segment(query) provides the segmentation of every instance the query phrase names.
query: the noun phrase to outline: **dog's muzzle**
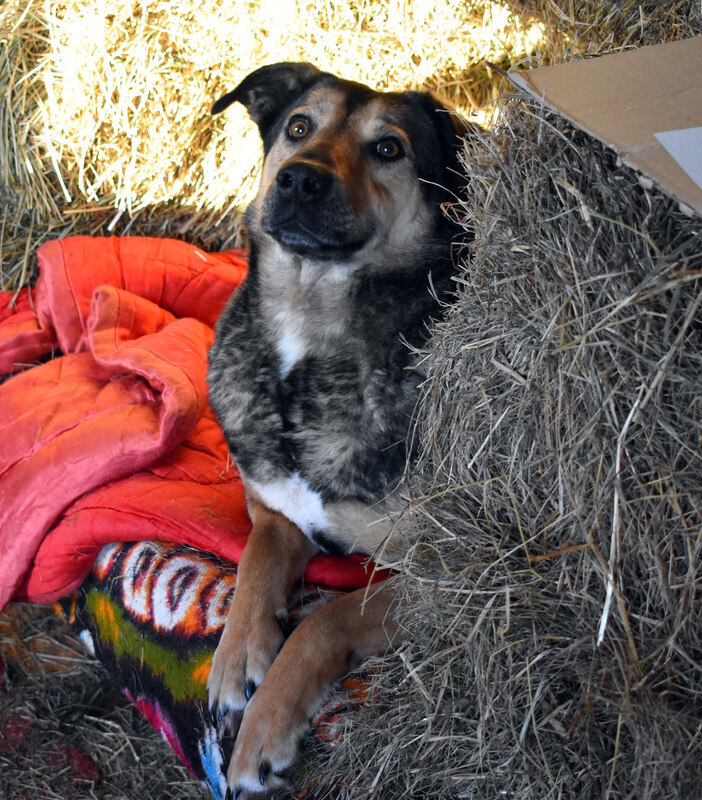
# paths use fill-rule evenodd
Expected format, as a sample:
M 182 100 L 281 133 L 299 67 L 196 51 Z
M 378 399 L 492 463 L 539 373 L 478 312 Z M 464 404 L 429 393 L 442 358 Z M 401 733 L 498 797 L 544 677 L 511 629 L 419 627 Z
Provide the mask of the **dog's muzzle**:
M 373 226 L 355 216 L 342 185 L 334 173 L 322 165 L 302 160 L 290 162 L 280 169 L 266 197 L 262 221 L 263 229 L 288 249 L 304 255 L 320 258 L 330 258 L 355 251 L 368 241 L 372 233 Z

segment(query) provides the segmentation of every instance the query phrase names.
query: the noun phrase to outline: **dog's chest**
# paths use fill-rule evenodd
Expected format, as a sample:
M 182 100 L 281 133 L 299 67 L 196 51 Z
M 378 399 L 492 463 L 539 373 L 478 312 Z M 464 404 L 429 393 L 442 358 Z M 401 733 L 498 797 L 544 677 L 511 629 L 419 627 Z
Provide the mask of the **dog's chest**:
M 240 471 L 264 504 L 286 515 L 305 531 L 326 529 L 326 504 L 350 498 L 370 505 L 380 500 L 405 463 L 405 440 L 420 378 L 409 367 L 409 350 L 402 343 L 391 303 L 379 303 L 380 291 L 368 292 L 365 277 L 308 273 L 270 283 L 256 279 L 245 286 L 225 313 L 211 357 L 211 398 Z
M 274 345 L 279 364 L 279 376 L 283 381 L 296 365 L 308 357 L 323 357 L 339 350 L 348 337 L 351 300 L 349 296 L 350 286 L 349 275 L 339 268 L 325 265 L 321 266 L 315 265 L 288 272 L 284 279 L 261 287 L 262 317 L 265 322 L 269 339 Z

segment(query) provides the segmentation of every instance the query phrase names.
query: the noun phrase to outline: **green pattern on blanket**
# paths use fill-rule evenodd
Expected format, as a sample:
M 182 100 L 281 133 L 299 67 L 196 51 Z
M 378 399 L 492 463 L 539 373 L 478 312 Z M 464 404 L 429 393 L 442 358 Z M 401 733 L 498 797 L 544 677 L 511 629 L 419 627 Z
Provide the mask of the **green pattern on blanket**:
M 114 677 L 141 714 L 159 731 L 189 770 L 203 782 L 215 800 L 223 800 L 226 790 L 225 772 L 234 742 L 217 730 L 207 709 L 206 684 L 214 651 L 227 616 L 236 581 L 236 566 L 222 564 L 218 559 L 191 548 L 146 541 L 132 544 L 114 544 L 103 547 L 90 575 L 77 595 L 63 602 L 64 612 L 83 639 Z M 326 704 L 312 727 L 318 741 L 332 741 L 341 716 L 364 700 L 365 684 L 349 680 Z M 292 625 L 309 612 L 339 593 L 313 586 L 300 590 L 289 610 Z
M 212 649 L 188 652 L 181 654 L 150 639 L 146 633 L 128 620 L 117 603 L 98 589 L 92 589 L 86 593 L 85 603 L 87 611 L 93 618 L 97 633 L 104 646 L 110 646 L 116 659 L 125 657 L 137 661 L 141 667 L 150 669 L 153 675 L 161 678 L 175 701 L 198 699 L 204 702 L 207 696 L 206 684 L 212 660 Z

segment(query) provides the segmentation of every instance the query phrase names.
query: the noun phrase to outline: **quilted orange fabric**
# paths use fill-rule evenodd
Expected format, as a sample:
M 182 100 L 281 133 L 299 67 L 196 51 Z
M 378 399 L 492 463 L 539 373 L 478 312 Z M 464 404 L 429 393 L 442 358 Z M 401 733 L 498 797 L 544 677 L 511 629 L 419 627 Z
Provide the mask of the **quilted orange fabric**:
M 40 279 L 30 294 L 26 289 L 13 304 L 7 296 L 0 303 L 0 376 L 14 374 L 0 385 L 0 610 L 10 599 L 51 602 L 71 592 L 83 581 L 103 544 L 118 541 L 159 540 L 189 545 L 237 562 L 249 531 L 241 482 L 227 454 L 225 441 L 206 400 L 207 350 L 213 339 L 213 326 L 228 298 L 246 276 L 246 255 L 236 250 L 212 255 L 179 241 L 159 239 L 73 237 L 44 244 L 39 250 Z M 366 585 L 370 570 L 361 557 L 339 558 L 321 554 L 311 561 L 304 579 L 342 589 Z

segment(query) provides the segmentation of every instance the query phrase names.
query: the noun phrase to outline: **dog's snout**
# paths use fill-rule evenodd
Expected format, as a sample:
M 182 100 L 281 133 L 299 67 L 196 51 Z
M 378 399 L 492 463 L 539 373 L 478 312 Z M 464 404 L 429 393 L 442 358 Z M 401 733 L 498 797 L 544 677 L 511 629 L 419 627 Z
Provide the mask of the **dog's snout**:
M 327 161 L 324 154 L 298 153 L 295 157 L 280 165 L 265 195 L 260 219 L 262 230 L 292 252 L 309 255 L 317 259 L 330 258 L 355 251 L 366 243 L 374 230 L 373 220 L 355 213 L 350 201 L 344 179 L 331 159 Z
M 322 198 L 327 193 L 332 181 L 330 174 L 307 162 L 300 161 L 289 164 L 279 171 L 276 179 L 279 190 L 285 194 L 303 201 Z

